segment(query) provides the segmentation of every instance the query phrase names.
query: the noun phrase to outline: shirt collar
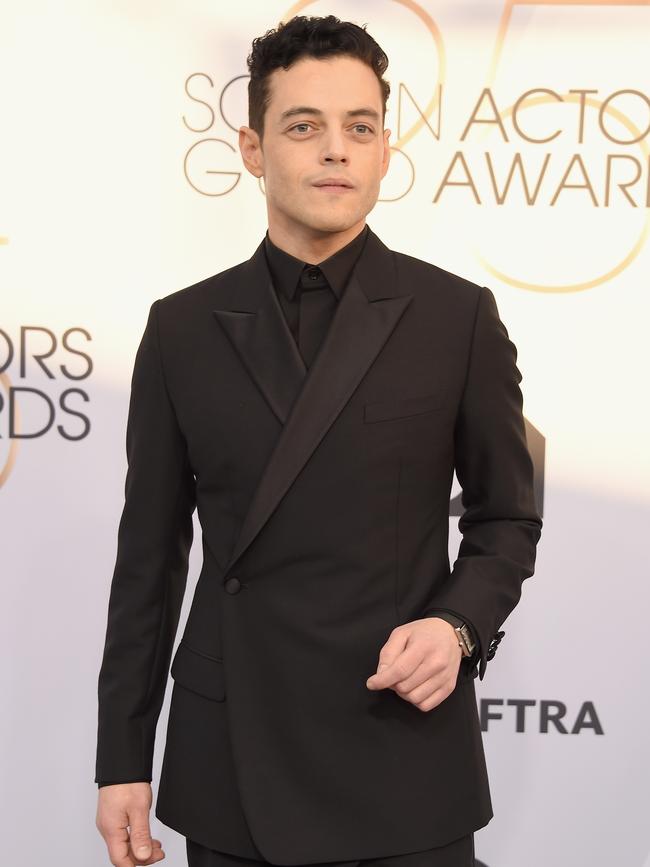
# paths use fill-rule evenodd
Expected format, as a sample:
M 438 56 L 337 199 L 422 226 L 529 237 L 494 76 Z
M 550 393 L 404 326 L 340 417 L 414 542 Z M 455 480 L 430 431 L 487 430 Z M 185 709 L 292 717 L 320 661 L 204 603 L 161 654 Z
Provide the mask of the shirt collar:
M 340 299 L 347 282 L 362 250 L 368 233 L 368 227 L 366 223 L 362 230 L 346 245 L 326 259 L 316 265 L 322 272 L 338 299 Z M 265 252 L 275 289 L 282 291 L 289 300 L 294 300 L 301 273 L 305 266 L 311 264 L 298 259 L 277 246 L 271 240 L 267 230 L 265 237 Z

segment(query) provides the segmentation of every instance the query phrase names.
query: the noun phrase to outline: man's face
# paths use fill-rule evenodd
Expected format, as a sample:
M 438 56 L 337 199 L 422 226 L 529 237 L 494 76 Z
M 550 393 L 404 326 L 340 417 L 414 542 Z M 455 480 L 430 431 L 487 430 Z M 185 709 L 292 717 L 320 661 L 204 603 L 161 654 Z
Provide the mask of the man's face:
M 263 145 L 259 146 L 259 137 L 247 127 L 240 134 L 240 145 L 246 165 L 255 176 L 264 176 L 269 224 L 278 234 L 297 233 L 311 237 L 341 232 L 360 226 L 377 201 L 381 181 L 388 168 L 390 152 L 388 142 L 390 131 L 382 128 L 382 97 L 379 83 L 371 68 L 354 57 L 338 56 L 325 59 L 302 58 L 286 70 L 277 68 L 270 77 L 270 101 L 265 115 Z M 316 185 L 328 178 L 342 179 L 349 187 L 325 187 Z

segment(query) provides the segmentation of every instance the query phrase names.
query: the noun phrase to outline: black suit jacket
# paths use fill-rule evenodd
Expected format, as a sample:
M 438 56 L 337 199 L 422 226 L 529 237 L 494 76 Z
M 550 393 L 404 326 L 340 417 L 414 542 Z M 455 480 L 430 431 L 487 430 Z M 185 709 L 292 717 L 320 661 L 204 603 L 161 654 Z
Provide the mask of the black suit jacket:
M 371 230 L 314 364 L 306 371 L 271 284 L 262 242 L 249 260 L 153 303 L 135 362 L 127 431 L 128 468 L 100 678 L 96 781 L 151 780 L 154 737 L 170 664 L 174 681 L 156 815 L 164 823 L 209 847 L 288 865 L 387 856 L 445 844 L 488 823 L 492 810 L 474 689 L 475 665 L 463 660 L 454 692 L 435 709 L 424 713 L 391 690 L 369 691 L 364 682 L 376 669 L 378 652 L 394 627 L 440 609 L 463 612 L 477 631 L 481 649 L 478 672 L 481 679 L 499 640 L 498 629 L 520 599 L 522 581 L 532 573 L 542 523 L 534 502 L 532 461 L 527 447 L 515 347 L 500 319 L 492 291 L 413 257 L 389 250 Z M 171 658 L 185 586 L 194 507 L 202 528 L 203 564 L 181 641 Z M 449 499 L 454 468 L 463 489 L 462 543 L 452 569 L 448 556 Z

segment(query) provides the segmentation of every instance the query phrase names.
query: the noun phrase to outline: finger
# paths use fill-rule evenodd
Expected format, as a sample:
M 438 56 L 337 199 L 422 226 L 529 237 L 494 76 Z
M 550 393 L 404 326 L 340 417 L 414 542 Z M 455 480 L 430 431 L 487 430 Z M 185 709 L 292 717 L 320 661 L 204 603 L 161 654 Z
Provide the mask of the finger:
M 105 840 L 107 844 L 110 862 L 117 867 L 134 867 L 134 862 L 130 856 L 129 839 L 127 827 L 113 829 L 105 834 Z
M 456 685 L 454 681 L 444 677 L 443 680 L 433 679 L 411 691 L 402 697 L 424 710 L 428 710 L 438 705 L 454 691 Z
M 383 689 L 387 687 L 392 686 L 412 675 L 422 660 L 422 651 L 415 647 L 411 646 L 401 652 L 394 661 L 381 671 L 370 677 L 366 682 L 367 687 L 371 689 Z
M 439 688 L 435 690 L 429 695 L 425 699 L 421 700 L 413 705 L 423 712 L 427 712 L 433 709 L 439 705 L 450 695 L 450 691 L 446 688 Z
M 380 649 L 378 656 L 378 665 L 377 670 L 388 665 L 392 664 L 397 657 L 407 646 L 409 633 L 408 629 L 394 628 L 391 632 L 388 638 L 384 644 Z
M 129 812 L 130 843 L 134 854 L 137 859 L 144 862 L 151 857 L 153 847 L 149 823 L 149 810 L 141 807 L 132 807 Z
M 160 841 L 153 839 L 152 842 L 152 854 L 156 852 L 157 850 L 161 850 L 162 849 L 162 845 Z M 131 857 L 132 857 L 136 856 L 132 848 L 132 852 L 130 853 Z
M 366 684 L 368 688 L 383 688 L 383 686 L 377 683 L 375 679 L 376 675 L 391 665 L 396 657 L 404 650 L 408 641 L 408 630 L 403 629 L 396 627 L 390 634 L 388 639 L 381 648 L 378 657 L 378 664 L 376 673 L 367 679 Z
M 152 852 L 150 857 L 146 859 L 139 859 L 134 853 L 131 846 L 129 850 L 129 853 L 135 865 L 149 865 L 157 863 L 165 858 L 165 853 L 159 841 L 154 840 L 152 843 Z
M 427 687 L 429 692 L 442 686 L 446 680 L 447 668 L 443 663 L 430 658 L 423 659 L 411 675 L 397 682 L 394 686 L 395 690 L 401 695 L 409 694 L 419 689 L 419 696 L 426 697 L 427 691 Z

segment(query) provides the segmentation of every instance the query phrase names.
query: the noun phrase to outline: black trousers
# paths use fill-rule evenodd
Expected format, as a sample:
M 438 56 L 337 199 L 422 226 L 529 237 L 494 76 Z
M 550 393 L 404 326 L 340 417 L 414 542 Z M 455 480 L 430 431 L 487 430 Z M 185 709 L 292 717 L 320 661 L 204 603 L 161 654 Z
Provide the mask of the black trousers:
M 385 857 L 341 862 L 321 862 L 328 867 L 474 867 L 475 862 L 474 841 L 474 834 L 472 833 L 443 846 L 422 851 Z M 186 837 L 188 867 L 259 867 L 269 862 L 237 856 L 210 849 Z

